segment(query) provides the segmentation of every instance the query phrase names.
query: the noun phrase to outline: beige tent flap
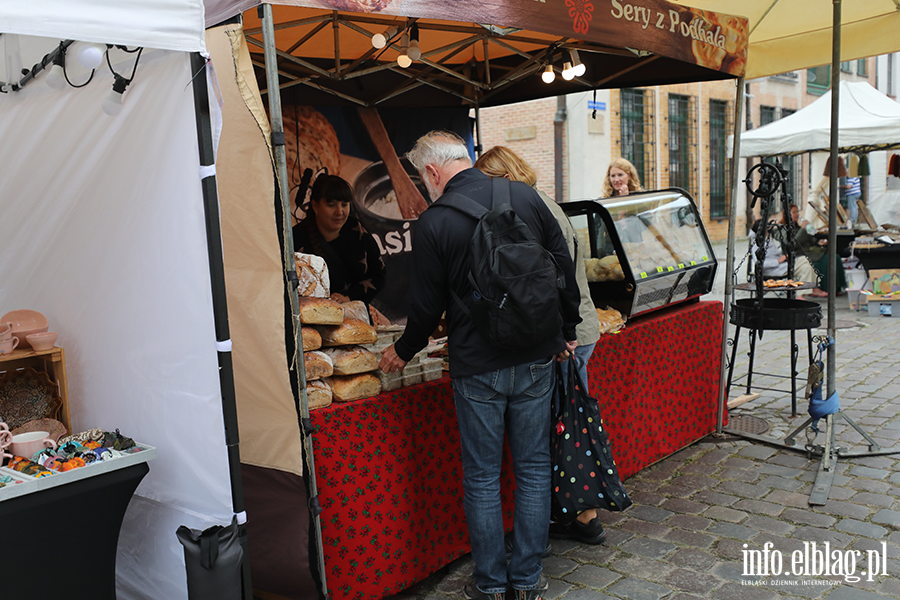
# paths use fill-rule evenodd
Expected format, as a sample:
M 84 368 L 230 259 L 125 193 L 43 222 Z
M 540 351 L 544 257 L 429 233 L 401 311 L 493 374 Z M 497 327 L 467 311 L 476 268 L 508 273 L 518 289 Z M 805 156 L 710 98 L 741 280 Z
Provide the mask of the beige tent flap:
M 251 465 L 277 469 L 299 475 L 303 473 L 302 446 L 297 414 L 289 380 L 285 346 L 284 279 L 275 218 L 273 165 L 267 144 L 269 127 L 240 25 L 230 25 L 208 30 L 206 43 L 214 65 L 223 104 L 223 125 L 216 159 L 219 202 L 221 209 L 229 324 L 232 337 L 234 376 L 241 442 L 241 462 Z

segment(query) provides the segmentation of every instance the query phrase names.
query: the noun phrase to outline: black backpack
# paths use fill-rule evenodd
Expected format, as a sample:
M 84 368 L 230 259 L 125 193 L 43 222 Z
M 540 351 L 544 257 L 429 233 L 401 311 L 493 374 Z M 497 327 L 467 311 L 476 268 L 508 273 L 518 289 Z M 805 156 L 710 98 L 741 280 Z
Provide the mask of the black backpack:
M 452 208 L 478 220 L 471 242 L 471 261 L 468 278 L 473 287 L 472 310 L 451 290 L 452 295 L 466 315 L 471 316 L 478 331 L 494 345 L 503 349 L 521 349 L 538 345 L 561 333 L 562 319 L 559 308 L 559 288 L 565 288 L 565 277 L 554 256 L 539 243 L 527 224 L 516 215 L 510 203 L 510 181 L 504 178 L 492 178 L 492 204 L 490 212 L 477 202 L 459 193 L 449 192 L 441 197 L 438 204 Z

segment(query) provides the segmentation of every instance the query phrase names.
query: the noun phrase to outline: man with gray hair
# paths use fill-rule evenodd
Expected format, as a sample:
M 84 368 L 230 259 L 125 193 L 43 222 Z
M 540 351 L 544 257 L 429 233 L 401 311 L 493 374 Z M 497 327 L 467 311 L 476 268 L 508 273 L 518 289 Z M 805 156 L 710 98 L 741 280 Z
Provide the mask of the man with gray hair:
M 474 302 L 474 287 L 470 280 L 472 237 L 478 221 L 446 204 L 439 197 L 450 192 L 465 196 L 490 210 L 492 205 L 492 180 L 473 166 L 465 143 L 457 134 L 435 130 L 421 137 L 407 156 L 418 171 L 434 203 L 419 217 L 413 232 L 413 258 L 407 326 L 402 337 L 383 353 L 380 368 L 387 373 L 401 369 L 424 346 L 446 311 L 449 332 L 450 364 L 460 436 L 463 470 L 464 504 L 474 563 L 474 581 L 464 589 L 467 599 L 505 600 L 508 589 L 516 600 L 540 600 L 547 589 L 541 556 L 547 542 L 550 508 L 551 466 L 549 448 L 551 398 L 554 378 L 553 360 L 565 360 L 577 345 L 575 328 L 579 321 L 579 294 L 572 260 L 558 223 L 535 190 L 522 182 L 510 182 L 509 202 L 517 217 L 523 221 L 541 246 L 553 256 L 565 277 L 565 288 L 555 286 L 538 292 L 558 295 L 562 326 L 550 339 L 536 339 L 522 347 L 499 349 L 477 327 L 469 315 Z M 508 437 L 516 482 L 512 554 L 507 565 L 499 479 L 505 432 Z M 454 293 L 461 301 L 450 300 Z

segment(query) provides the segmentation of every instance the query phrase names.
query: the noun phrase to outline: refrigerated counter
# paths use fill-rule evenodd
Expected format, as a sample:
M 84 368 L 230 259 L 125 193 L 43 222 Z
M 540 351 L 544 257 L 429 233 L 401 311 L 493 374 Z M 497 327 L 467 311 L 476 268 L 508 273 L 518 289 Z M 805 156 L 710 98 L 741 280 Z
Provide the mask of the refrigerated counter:
M 589 285 L 595 306 L 615 308 L 629 318 L 676 304 L 696 299 L 712 290 L 717 267 L 717 262 L 697 208 L 689 194 L 685 190 L 671 189 L 631 194 L 627 196 L 560 204 L 577 231 L 584 254 Z

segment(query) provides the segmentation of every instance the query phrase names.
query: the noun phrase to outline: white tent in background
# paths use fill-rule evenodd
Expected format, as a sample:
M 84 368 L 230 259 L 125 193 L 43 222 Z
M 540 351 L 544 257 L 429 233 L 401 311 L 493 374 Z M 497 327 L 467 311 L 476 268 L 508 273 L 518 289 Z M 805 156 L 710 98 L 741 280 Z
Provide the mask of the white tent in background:
M 900 104 L 878 91 L 866 82 L 855 82 L 841 81 L 839 113 L 839 152 L 865 152 L 900 147 Z M 828 151 L 830 144 L 831 116 L 831 90 L 810 105 L 785 118 L 741 134 L 740 157 L 786 155 L 817 151 Z
M 230 523 L 233 511 L 205 217 L 194 97 L 192 53 L 205 52 L 203 1 L 125 0 L 113 3 L 96 0 L 34 0 L 0 4 L 1 83 L 0 106 L 0 162 L 3 166 L 0 272 L 0 313 L 19 308 L 34 308 L 45 314 L 66 352 L 72 425 L 77 432 L 91 427 L 115 430 L 158 448 L 158 454 L 131 503 L 121 531 L 117 565 L 119 598 L 187 599 L 183 553 L 174 533 L 179 524 L 199 529 Z M 62 39 L 144 48 L 120 115 L 109 117 L 100 108 L 114 81 L 105 63 L 86 87 L 55 90 L 45 85 L 46 70 L 37 69 L 30 78 L 21 74 L 57 48 Z M 128 77 L 136 56 L 115 48 L 109 52 L 113 68 Z M 76 65 L 74 47 L 67 57 L 71 82 L 82 84 L 89 74 Z M 59 506 L 55 519 L 79 518 Z M 91 539 L 76 542 L 90 556 Z M 104 498 L 97 496 L 97 511 L 104 511 Z

